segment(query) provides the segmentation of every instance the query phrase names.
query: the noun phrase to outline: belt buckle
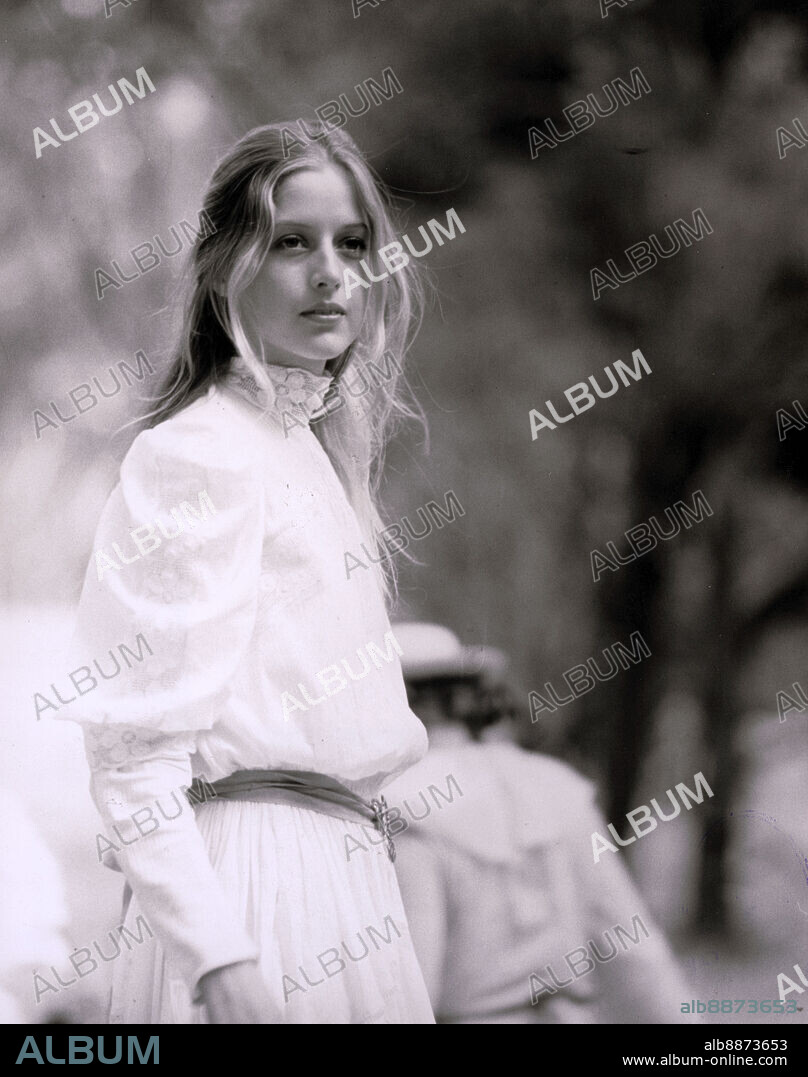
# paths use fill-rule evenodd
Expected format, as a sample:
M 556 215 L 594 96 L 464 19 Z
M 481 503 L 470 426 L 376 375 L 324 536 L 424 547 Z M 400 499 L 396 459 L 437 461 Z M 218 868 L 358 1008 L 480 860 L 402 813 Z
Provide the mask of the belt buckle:
M 382 834 L 390 861 L 394 862 L 396 858 L 396 852 L 389 824 L 387 819 L 387 815 L 390 810 L 387 804 L 385 796 L 370 801 L 370 805 L 374 812 L 372 821 L 377 829 Z

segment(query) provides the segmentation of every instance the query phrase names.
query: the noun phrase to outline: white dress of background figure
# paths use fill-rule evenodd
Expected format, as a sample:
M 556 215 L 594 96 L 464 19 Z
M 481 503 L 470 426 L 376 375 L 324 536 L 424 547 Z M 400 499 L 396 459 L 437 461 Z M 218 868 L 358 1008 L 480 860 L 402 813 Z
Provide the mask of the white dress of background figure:
M 605 822 L 595 804 L 595 787 L 567 765 L 550 757 L 523 750 L 504 738 L 474 742 L 462 723 L 429 724 L 429 755 L 385 790 L 389 805 L 399 807 L 406 827 L 395 837 L 399 880 L 417 952 L 439 1023 L 692 1023 L 679 1009 L 692 996 L 662 933 L 649 914 L 622 861 L 614 854 L 593 862 L 591 833 L 605 831 Z M 588 940 L 593 940 L 603 962 L 593 958 Z M 618 924 L 631 936 L 615 933 Z
M 115 961 L 111 1021 L 133 1023 L 206 1022 L 197 984 L 206 972 L 234 962 L 256 959 L 272 998 L 271 1023 L 390 1023 L 434 1021 L 411 943 L 393 866 L 388 857 L 347 862 L 343 834 L 362 825 L 294 805 L 210 799 L 191 813 L 178 790 L 202 774 L 210 783 L 245 768 L 312 771 L 335 779 L 366 800 L 425 753 L 426 731 L 409 707 L 383 598 L 372 574 L 346 580 L 344 551 L 359 549 L 364 538 L 337 475 L 310 426 L 283 418 L 301 395 L 322 393 L 330 379 L 291 367 L 268 367 L 277 395 L 269 402 L 236 360 L 226 379 L 188 407 L 135 438 L 98 527 L 93 549 L 111 554 L 116 541 L 130 560 L 114 570 L 91 560 L 82 593 L 73 655 L 100 683 L 57 714 L 84 725 L 94 799 L 133 893 L 126 926 L 144 939 Z M 163 520 L 160 545 L 132 559 L 131 531 Z M 191 526 L 180 531 L 171 512 L 185 501 L 197 510 Z M 120 643 L 136 655 L 113 673 Z M 159 825 L 135 827 L 148 808 Z M 98 659 L 109 679 L 101 680 L 92 660 Z
M 71 949 L 66 932 L 68 917 L 61 872 L 56 859 L 41 837 L 37 828 L 17 796 L 7 789 L 0 791 L 0 809 L 3 825 L 0 835 L 0 1024 L 40 1023 L 54 1004 L 38 998 L 34 977 L 36 971 L 47 979 L 51 978 L 50 965 L 64 963 Z M 56 1004 L 59 1009 L 69 1008 Z

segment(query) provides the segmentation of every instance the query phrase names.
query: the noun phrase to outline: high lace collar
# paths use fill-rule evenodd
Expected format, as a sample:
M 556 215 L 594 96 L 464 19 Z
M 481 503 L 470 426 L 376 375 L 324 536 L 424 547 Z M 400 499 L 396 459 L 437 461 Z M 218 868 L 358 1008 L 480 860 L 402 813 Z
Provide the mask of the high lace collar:
M 287 413 L 290 421 L 299 424 L 302 419 L 308 422 L 321 416 L 325 412 L 324 397 L 333 380 L 333 376 L 329 374 L 316 374 L 301 367 L 266 364 L 264 368 L 268 376 L 272 393 L 259 384 L 241 356 L 232 358 L 225 380 L 229 387 L 249 402 L 262 410 L 276 413 L 280 417 Z

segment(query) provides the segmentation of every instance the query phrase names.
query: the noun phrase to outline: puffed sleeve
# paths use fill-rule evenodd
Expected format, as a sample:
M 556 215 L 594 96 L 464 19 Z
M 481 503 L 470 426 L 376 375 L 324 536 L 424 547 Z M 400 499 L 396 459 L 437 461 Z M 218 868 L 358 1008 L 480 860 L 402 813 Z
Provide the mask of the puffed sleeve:
M 257 957 L 256 947 L 239 920 L 211 864 L 190 807 L 168 821 L 154 811 L 155 802 L 170 803 L 171 795 L 191 783 L 191 757 L 198 732 L 212 728 L 227 696 L 229 679 L 242 659 L 255 621 L 263 528 L 262 486 L 249 450 L 210 410 L 209 400 L 138 436 L 122 465 L 121 478 L 103 512 L 82 594 L 71 656 L 79 665 L 71 675 L 77 698 L 57 715 L 82 723 L 91 771 L 91 793 L 116 850 L 116 857 L 170 961 L 196 996 L 199 978 L 213 968 Z

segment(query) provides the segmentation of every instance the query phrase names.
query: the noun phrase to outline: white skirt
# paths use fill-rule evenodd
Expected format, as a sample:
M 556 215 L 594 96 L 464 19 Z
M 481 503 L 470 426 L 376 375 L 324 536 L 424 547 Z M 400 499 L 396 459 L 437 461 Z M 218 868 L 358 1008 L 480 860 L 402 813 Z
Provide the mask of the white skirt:
M 196 808 L 197 821 L 212 863 L 260 953 L 259 966 L 273 1001 L 269 1024 L 434 1024 L 433 1012 L 414 951 L 394 869 L 383 847 L 368 844 L 369 827 L 308 809 L 267 802 L 213 800 Z M 158 938 L 147 938 L 115 960 L 109 1023 L 148 1024 L 209 1023 L 204 1004 L 193 1002 L 189 989 L 167 962 Z M 126 912 L 125 925 L 132 932 L 142 911 L 135 896 Z

